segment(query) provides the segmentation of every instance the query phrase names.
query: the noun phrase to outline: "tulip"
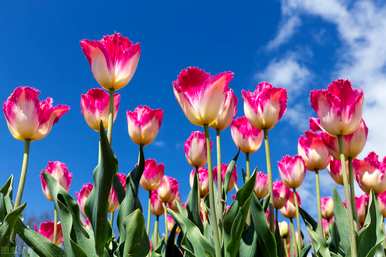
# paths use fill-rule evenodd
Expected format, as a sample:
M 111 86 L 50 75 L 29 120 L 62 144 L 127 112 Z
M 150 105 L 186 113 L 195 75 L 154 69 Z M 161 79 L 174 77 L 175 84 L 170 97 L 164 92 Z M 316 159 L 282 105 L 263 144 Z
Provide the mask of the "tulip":
M 289 226 L 287 222 L 286 221 L 282 221 L 278 223 L 279 227 L 279 231 L 281 238 L 287 238 L 289 235 Z
M 75 194 L 77 199 L 77 202 L 81 211 L 85 214 L 85 208 L 86 202 L 90 194 L 93 189 L 93 185 L 90 183 L 88 183 L 83 185 L 80 191 Z
M 232 89 L 227 89 L 224 101 L 216 118 L 210 125 L 210 126 L 218 131 L 221 131 L 228 127 L 231 123 L 233 119 L 237 112 L 237 105 L 238 101 L 237 98 Z
M 108 201 L 108 212 L 112 213 L 113 212 L 118 208 L 119 204 L 118 196 L 117 193 L 113 187 L 113 185 L 110 190 Z M 126 187 L 126 175 L 121 173 L 117 173 L 116 175 L 120 183 L 125 190 Z
M 245 153 L 252 153 L 256 151 L 260 148 L 263 138 L 263 134 L 261 130 L 254 128 L 245 116 L 234 119 L 231 125 L 231 133 L 233 141 L 240 150 Z
M 368 193 L 371 189 L 377 194 L 386 191 L 386 163 L 384 159 L 383 163 L 378 160 L 378 155 L 374 152 L 370 152 L 366 158 L 362 160 L 357 159 L 353 160 L 353 165 L 355 172 L 356 179 L 358 183 L 362 190 Z
M 156 160 L 152 159 L 147 159 L 146 161 L 145 159 L 144 170 L 140 180 L 140 184 L 144 189 L 148 191 L 152 191 L 157 190 L 157 189 L 161 183 L 161 181 L 164 175 L 164 164 L 157 164 Z
M 379 203 L 379 208 L 384 218 L 385 216 L 386 218 L 386 191 L 378 194 L 377 193 L 378 205 Z
M 190 186 L 193 187 L 195 173 L 197 172 L 198 180 L 198 187 L 201 199 L 202 198 L 203 198 L 208 194 L 209 190 L 209 189 L 208 170 L 204 168 L 201 167 L 196 170 L 192 170 L 189 178 Z
M 168 208 L 176 212 L 178 212 L 179 211 L 178 206 L 179 205 L 181 205 L 181 199 L 180 194 L 178 191 L 174 200 L 170 202 L 167 202 L 166 204 Z
M 167 221 L 168 227 L 168 231 L 172 231 L 173 228 L 176 223 L 174 219 L 171 215 L 167 215 Z M 177 226 L 176 233 L 177 234 L 181 233 L 180 232 L 179 226 L 178 228 Z
M 236 165 L 231 172 L 231 176 L 230 177 L 228 186 L 227 190 L 228 192 L 232 190 L 235 186 L 237 183 L 237 176 Z M 221 167 L 221 180 L 224 184 L 225 180 L 226 174 L 228 167 L 228 165 L 226 164 L 222 164 Z M 214 179 L 216 182 L 218 178 L 217 177 L 218 172 L 217 171 L 217 167 L 215 167 L 213 171 L 214 173 Z
M 355 197 L 355 201 L 357 213 L 358 219 L 359 224 L 363 225 L 366 217 L 367 207 L 369 202 L 369 198 L 368 195 L 365 194 L 358 197 Z
M 56 224 L 57 232 L 56 230 L 56 234 L 54 237 L 54 222 L 50 221 L 46 221 L 41 223 L 37 232 L 45 237 L 55 244 L 57 245 L 61 245 L 63 242 L 63 237 L 62 228 L 60 223 Z M 55 236 L 55 240 L 54 238 Z
M 272 193 L 273 197 L 273 207 L 276 209 L 281 209 L 285 204 L 289 198 L 291 194 L 291 193 L 290 189 L 286 186 L 286 184 L 281 181 L 277 181 L 273 182 L 273 189 Z
M 330 226 L 334 224 L 334 219 L 333 217 L 329 219 L 327 219 L 323 218 L 322 221 L 322 228 L 324 237 L 327 238 L 329 234 Z
M 102 122 L 104 128 L 108 128 L 109 104 L 109 94 L 103 90 L 98 88 L 88 90 L 85 94 L 81 94 L 81 110 L 85 120 L 89 127 L 99 133 L 100 126 L 100 122 Z M 113 113 L 114 115 L 113 120 L 115 121 L 117 114 L 120 102 L 120 94 L 113 94 L 114 102 L 114 109 Z
M 173 83 L 173 88 L 174 94 L 180 106 L 188 120 L 195 125 L 202 126 L 212 124 L 218 116 L 225 100 L 229 82 L 233 79 L 233 72 L 224 72 L 216 75 L 212 75 L 196 67 L 188 67 L 180 72 L 177 78 Z
M 296 198 L 299 208 L 301 205 L 301 201 L 300 197 L 298 193 L 297 193 L 293 194 L 290 194 L 290 195 L 284 206 L 280 209 L 280 212 L 286 217 L 292 219 L 296 216 L 297 210 L 295 202 L 295 198 L 294 195 L 296 194 Z
M 200 131 L 193 131 L 185 142 L 184 146 L 185 156 L 189 164 L 194 167 L 201 167 L 205 165 L 207 161 L 207 153 L 206 144 L 205 133 L 204 133 Z
M 164 213 L 164 209 L 162 201 L 158 192 L 156 191 L 151 191 L 150 204 L 151 213 L 156 216 L 160 216 Z
M 157 191 L 160 198 L 163 202 L 171 202 L 177 197 L 178 191 L 178 181 L 174 178 L 167 176 L 163 176 L 161 183 Z
M 286 89 L 282 88 L 277 88 L 273 87 L 270 83 L 266 82 L 261 82 L 256 87 L 255 91 L 250 91 L 242 90 L 242 94 L 244 101 L 244 111 L 245 115 L 252 124 L 256 128 L 269 130 L 274 127 L 281 118 L 285 112 L 287 107 L 287 93 Z
M 269 192 L 268 183 L 268 178 L 266 174 L 264 172 L 260 171 L 256 173 L 256 176 L 254 190 L 255 193 L 258 198 L 263 198 L 267 196 Z
M 300 156 L 296 155 L 297 156 L 292 156 L 286 155 L 279 161 L 278 165 L 280 176 L 282 180 L 288 187 L 293 188 L 298 188 L 302 183 L 304 179 L 305 175 L 305 165 L 303 160 Z
M 63 189 L 68 192 L 71 184 L 72 178 L 72 174 L 69 170 L 65 163 L 63 163 L 59 161 L 49 161 L 45 169 L 41 171 L 41 175 L 40 176 L 42 188 L 43 192 L 48 200 L 52 202 L 53 198 L 50 192 L 43 174 L 50 174 Z
M 104 89 L 111 91 L 115 91 L 127 85 L 132 78 L 136 70 L 139 61 L 141 49 L 139 43 L 133 43 L 127 38 L 118 33 L 104 36 L 101 40 L 82 40 L 80 43 L 82 49 L 89 63 L 95 79 Z
M 152 109 L 146 106 L 137 106 L 134 111 L 127 111 L 128 132 L 130 137 L 133 141 L 135 143 L 139 145 L 145 145 L 150 144 L 154 140 L 157 135 L 162 122 L 163 116 L 163 111 L 160 109 Z
M 330 175 L 337 184 L 343 185 L 343 179 L 341 165 L 341 161 L 332 158 L 330 161 L 328 168 Z M 346 161 L 346 172 L 348 172 L 348 164 Z
M 311 131 L 306 131 L 304 135 L 299 138 L 298 143 L 298 154 L 303 158 L 306 168 L 311 171 L 317 171 L 326 168 L 329 163 L 329 152 L 323 141 L 320 133 L 315 132 Z
M 328 220 L 332 218 L 334 214 L 334 203 L 332 198 L 330 197 L 322 197 L 321 200 L 321 211 L 323 219 L 327 219 Z

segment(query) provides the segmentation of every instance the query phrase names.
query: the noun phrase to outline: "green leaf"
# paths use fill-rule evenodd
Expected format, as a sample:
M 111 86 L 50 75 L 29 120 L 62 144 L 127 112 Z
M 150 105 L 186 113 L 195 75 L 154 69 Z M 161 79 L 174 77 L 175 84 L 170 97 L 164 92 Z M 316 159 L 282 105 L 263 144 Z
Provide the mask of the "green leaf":
M 229 163 L 227 167 L 226 174 L 225 172 L 225 177 L 222 189 L 222 191 L 224 198 L 222 199 L 226 199 L 225 197 L 227 194 L 230 180 L 231 176 L 236 164 L 240 153 L 240 149 L 239 148 L 237 152 L 231 161 Z
M 125 218 L 126 228 L 126 239 L 124 245 L 123 257 L 141 257 L 146 256 L 150 249 L 149 244 L 149 240 L 146 233 L 144 217 L 139 209 L 137 209 Z
M 310 252 L 311 246 L 311 245 L 307 244 L 309 245 L 304 246 L 301 251 L 299 257 L 307 257 L 308 255 L 309 250 Z
M 246 257 L 255 257 L 257 252 L 257 235 L 256 233 L 253 225 L 251 225 L 246 227 L 244 231 L 240 242 L 239 255 L 239 256 Z
M 22 213 L 26 206 L 25 202 L 24 204 L 18 207 L 14 210 L 7 214 L 0 226 L 0 245 L 3 246 L 7 245 L 9 242 L 10 236 L 12 232 Z
M 299 212 L 302 218 L 305 223 L 306 224 L 312 228 L 312 230 L 316 231 L 317 229 L 318 224 L 317 223 L 312 216 L 307 213 L 304 209 L 299 206 Z
M 286 255 L 286 251 L 284 243 L 283 245 L 283 240 L 280 234 L 279 223 L 278 225 L 278 221 L 276 218 L 275 235 L 275 239 L 277 247 L 277 251 L 278 257 L 285 257 Z
M 347 218 L 349 214 L 347 210 L 343 205 L 338 193 L 337 192 L 335 188 L 333 192 L 334 208 L 335 222 L 336 222 L 338 233 L 341 240 L 341 245 L 346 255 L 346 256 L 350 256 L 351 251 L 350 246 L 350 228 L 349 219 Z
M 169 236 L 167 241 L 165 253 L 165 257 L 183 257 L 182 253 L 181 252 L 175 244 L 175 240 L 176 232 L 179 226 L 177 225 L 179 224 L 175 224 L 172 229 Z
M 202 233 L 203 229 L 203 225 L 200 218 L 200 198 L 198 188 L 198 174 L 195 172 L 192 190 L 191 191 L 189 195 L 187 207 L 188 217 L 200 230 Z
M 311 229 L 313 228 L 309 227 L 307 229 L 310 236 L 314 252 L 317 256 L 326 257 L 331 257 L 329 249 L 327 244 L 324 238 L 317 232 Z

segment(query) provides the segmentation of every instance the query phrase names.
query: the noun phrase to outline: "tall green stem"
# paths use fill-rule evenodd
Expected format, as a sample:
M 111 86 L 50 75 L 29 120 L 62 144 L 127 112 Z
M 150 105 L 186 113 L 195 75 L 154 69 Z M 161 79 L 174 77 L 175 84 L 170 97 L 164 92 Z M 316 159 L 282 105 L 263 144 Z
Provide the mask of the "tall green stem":
M 357 257 L 357 245 L 355 231 L 354 227 L 355 225 L 353 215 L 352 216 L 353 210 L 353 206 L 351 200 L 351 191 L 346 169 L 346 164 L 345 157 L 343 151 L 343 138 L 342 136 L 338 136 L 339 149 L 340 157 L 341 164 L 343 177 L 345 196 L 348 208 L 349 213 L 348 217 L 350 226 L 349 231 L 351 240 L 351 256 L 353 257 Z
M 147 217 L 147 221 L 146 230 L 148 235 L 150 235 L 150 230 L 151 214 L 151 191 L 148 191 L 149 194 L 148 199 L 148 206 Z
M 354 177 L 353 172 L 352 159 L 350 156 L 348 159 L 349 176 L 350 188 L 350 197 L 351 205 L 353 206 L 352 213 L 354 221 L 357 222 L 357 212 L 354 208 L 355 204 L 355 194 Z
M 293 188 L 294 199 L 296 210 L 296 216 L 297 228 L 297 232 L 299 237 L 297 241 L 298 245 L 297 243 L 298 252 L 300 253 L 302 241 L 301 238 L 301 227 L 300 220 L 299 209 L 299 205 L 297 197 L 296 190 L 297 189 Z
M 114 110 L 114 90 L 109 90 L 109 110 L 108 121 L 108 125 L 107 136 L 108 140 L 110 143 L 111 145 L 112 139 L 112 130 L 113 126 Z
M 165 243 L 167 242 L 168 238 L 168 227 L 167 212 L 167 207 L 165 203 L 163 203 L 164 215 L 164 223 L 165 229 L 164 227 L 165 235 Z
M 299 250 L 297 249 L 298 243 L 296 237 L 295 229 L 294 227 L 294 223 L 292 218 L 290 218 L 290 228 L 291 232 L 290 241 L 291 239 L 290 246 L 290 256 L 293 257 L 297 256 L 296 252 Z M 295 252 L 293 252 L 294 250 Z
M 250 177 L 250 153 L 245 153 L 246 167 L 245 166 L 246 170 L 246 176 L 245 181 L 247 181 Z
M 25 140 L 24 143 L 24 150 L 23 155 L 22 166 L 19 180 L 18 189 L 14 205 L 14 209 L 15 209 L 19 206 L 21 202 L 25 184 L 25 182 L 27 171 L 29 159 L 30 144 L 30 140 Z
M 322 216 L 321 207 L 321 201 L 320 184 L 320 180 L 319 171 L 317 170 L 315 170 L 316 185 L 317 201 L 318 219 L 318 225 L 320 229 L 321 233 L 322 237 L 323 235 Z
M 221 248 L 219 238 L 219 228 L 217 223 L 216 210 L 215 202 L 214 198 L 213 177 L 212 165 L 211 156 L 211 151 L 209 134 L 208 127 L 207 125 L 204 125 L 204 129 L 206 138 L 207 156 L 208 168 L 209 190 L 209 208 L 211 224 L 213 233 L 213 237 L 215 246 L 215 251 L 216 257 L 220 257 L 222 256 L 221 252 Z
M 272 168 L 271 163 L 270 148 L 268 132 L 268 129 L 264 129 L 264 137 L 265 149 L 266 163 L 268 176 L 269 192 L 270 200 L 269 211 L 270 209 L 269 216 L 269 221 L 270 229 L 273 233 L 274 229 L 274 220 L 273 203 L 273 199 L 272 190 L 273 186 L 272 177 Z
M 154 248 L 158 246 L 158 242 L 159 228 L 159 216 L 156 216 L 156 219 L 154 225 L 154 241 L 155 245 L 153 246 Z
M 223 212 L 223 208 L 222 189 L 222 177 L 221 172 L 222 174 L 222 169 L 221 164 L 222 166 L 221 153 L 221 143 L 220 130 L 216 130 L 216 142 L 217 166 L 217 181 L 218 205 L 220 212 L 218 213 L 219 215 L 219 217 L 217 218 L 221 219 L 221 213 Z
M 53 237 L 52 241 L 55 245 L 55 243 L 57 239 L 57 225 L 58 219 L 57 210 L 55 206 L 54 207 L 54 226 Z

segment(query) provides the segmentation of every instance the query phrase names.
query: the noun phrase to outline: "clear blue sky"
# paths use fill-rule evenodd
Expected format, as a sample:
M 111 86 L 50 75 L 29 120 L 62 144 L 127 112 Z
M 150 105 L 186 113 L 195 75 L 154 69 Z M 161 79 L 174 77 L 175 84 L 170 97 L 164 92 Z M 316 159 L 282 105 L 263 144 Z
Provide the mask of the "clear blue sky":
M 128 136 L 125 112 L 141 104 L 164 109 L 165 113 L 162 127 L 155 143 L 145 148 L 146 157 L 151 157 L 165 163 L 166 173 L 179 179 L 183 199 L 187 196 L 189 167 L 184 158 L 183 143 L 192 130 L 199 129 L 189 123 L 181 111 L 173 95 L 171 84 L 181 69 L 192 64 L 213 73 L 230 70 L 236 74 L 231 86 L 239 98 L 238 115 L 242 115 L 242 101 L 240 92 L 242 88 L 253 89 L 260 80 L 273 80 L 277 85 L 289 88 L 289 103 L 291 110 L 271 133 L 274 169 L 277 175 L 276 163 L 283 155 L 296 153 L 297 136 L 307 124 L 306 116 L 311 113 L 308 102 L 309 88 L 324 87 L 331 77 L 335 66 L 336 48 L 341 46 L 335 27 L 321 17 L 293 15 L 296 19 L 291 21 L 292 16 L 286 16 L 281 1 L 244 1 L 236 5 L 234 1 L 121 1 L 58 1 L 40 0 L 36 1 L 5 1 L 0 10 L 0 25 L 2 29 L 0 69 L 0 99 L 5 100 L 16 86 L 24 84 L 33 86 L 41 90 L 42 97 L 52 96 L 55 102 L 71 105 L 71 111 L 62 118 L 45 140 L 32 143 L 28 178 L 23 200 L 28 202 L 27 214 L 32 216 L 53 208 L 41 192 L 39 174 L 49 160 L 59 160 L 66 163 L 74 176 L 71 193 L 78 191 L 83 184 L 91 180 L 93 168 L 96 164 L 98 135 L 88 128 L 80 112 L 80 94 L 97 85 L 90 71 L 89 66 L 79 46 L 80 39 L 99 39 L 105 34 L 119 32 L 142 45 L 142 54 L 136 74 L 128 86 L 119 91 L 121 95 L 121 103 L 113 134 L 113 148 L 118 157 L 120 172 L 127 172 L 135 163 L 138 149 Z M 3 183 L 10 174 L 14 174 L 17 181 L 21 163 L 22 143 L 13 139 L 9 133 L 4 118 L 0 123 L 0 182 Z M 236 150 L 231 140 L 229 129 L 223 132 L 223 160 L 229 160 Z M 264 150 L 262 149 L 252 156 L 252 164 L 265 170 Z M 288 24 L 290 31 L 281 38 L 278 32 Z M 239 172 L 244 164 L 244 157 L 238 163 Z M 294 37 L 294 30 L 298 30 Z

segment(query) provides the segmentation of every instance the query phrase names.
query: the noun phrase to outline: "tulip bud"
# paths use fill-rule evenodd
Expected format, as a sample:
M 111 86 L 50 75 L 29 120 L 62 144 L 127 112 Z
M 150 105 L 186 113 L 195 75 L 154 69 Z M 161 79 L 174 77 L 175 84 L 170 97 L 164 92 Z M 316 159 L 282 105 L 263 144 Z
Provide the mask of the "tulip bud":
M 199 126 L 208 125 L 215 121 L 219 114 L 225 100 L 229 82 L 233 79 L 233 72 L 224 72 L 216 75 L 212 75 L 196 67 L 188 67 L 180 72 L 177 78 L 173 83 L 173 88 L 174 94 L 180 106 L 188 120 L 193 124 Z
M 329 219 L 322 218 L 322 224 L 324 237 L 327 238 L 329 234 L 330 228 L 330 226 L 334 224 L 334 217 L 332 217 Z
M 270 129 L 274 127 L 281 118 L 285 112 L 287 107 L 287 93 L 286 89 L 282 88 L 276 88 L 267 82 L 261 82 L 256 87 L 255 91 L 250 91 L 242 90 L 242 94 L 244 101 L 244 111 L 245 115 L 254 127 L 261 129 Z
M 234 119 L 231 125 L 231 132 L 232 138 L 235 144 L 242 152 L 247 153 L 251 153 L 256 151 L 260 148 L 263 138 L 263 134 L 261 130 L 253 127 L 252 125 L 245 116 Z
M 289 198 L 286 202 L 284 206 L 280 209 L 280 211 L 285 217 L 290 218 L 294 218 L 296 215 L 297 210 L 296 207 L 295 202 L 295 198 L 293 193 L 291 193 Z M 301 201 L 300 197 L 298 193 L 296 193 L 297 201 L 299 207 L 301 207 Z
M 85 214 L 85 205 L 88 198 L 93 188 L 93 185 L 90 183 L 86 183 L 88 184 L 84 184 L 79 192 L 76 193 L 76 195 L 77 201 L 81 211 Z
M 369 200 L 369 197 L 365 194 L 358 197 L 355 197 L 355 200 L 357 213 L 359 224 L 363 225 L 366 217 L 367 208 Z
M 53 98 L 47 98 L 41 102 L 39 99 L 40 92 L 34 88 L 26 86 L 22 86 L 16 88 L 4 103 L 3 106 L 3 110 L 10 132 L 15 139 L 22 140 L 39 140 L 47 136 L 51 130 L 53 126 L 64 114 L 68 112 L 70 108 L 64 105 L 60 105 L 53 107 Z
M 236 184 L 237 182 L 237 175 L 236 166 L 234 166 L 234 168 L 231 172 L 231 174 L 227 190 L 228 192 L 232 190 Z M 228 167 L 228 165 L 223 163 L 221 166 L 221 178 L 223 184 L 225 181 L 226 174 Z M 217 182 L 217 166 L 213 168 L 213 173 L 214 181 Z
M 385 216 L 386 218 L 386 191 L 378 194 L 377 193 L 378 205 L 379 203 L 379 208 L 384 218 Z
M 193 131 L 190 135 L 186 141 L 184 145 L 185 156 L 190 165 L 194 167 L 201 167 L 205 165 L 207 161 L 207 157 L 206 140 L 205 135 L 203 132 L 199 131 Z
M 181 200 L 179 192 L 177 192 L 175 199 L 173 201 L 169 202 L 166 203 L 168 208 L 176 212 L 179 212 L 178 205 L 178 204 L 181 205 Z
M 223 130 L 229 126 L 237 112 L 237 103 L 238 101 L 236 96 L 233 91 L 233 90 L 230 89 L 226 91 L 225 99 L 223 103 L 219 113 L 215 120 L 210 124 L 211 127 L 219 131 Z
M 302 183 L 304 179 L 305 175 L 305 167 L 303 159 L 299 156 L 293 156 L 286 155 L 279 161 L 278 165 L 280 176 L 283 181 L 288 187 L 293 188 L 298 188 Z
M 150 191 L 156 190 L 159 186 L 164 175 L 164 166 L 161 162 L 161 164 L 157 164 L 157 162 L 153 159 L 149 159 L 145 161 L 144 170 L 140 180 L 140 184 L 145 190 Z
M 127 38 L 118 33 L 113 33 L 115 34 L 105 36 L 100 40 L 82 40 L 80 43 L 82 49 L 90 65 L 94 77 L 99 84 L 104 88 L 111 91 L 117 90 L 127 85 L 132 78 L 136 70 L 139 61 L 141 49 L 139 43 L 133 43 Z
M 176 197 L 178 193 L 178 181 L 174 178 L 168 176 L 164 176 L 161 181 L 161 183 L 158 189 L 158 193 L 160 198 L 163 202 L 172 202 Z
M 198 187 L 201 199 L 202 198 L 203 198 L 208 194 L 209 190 L 209 189 L 208 170 L 205 168 L 200 168 L 197 170 L 198 182 Z M 190 180 L 189 178 L 190 184 L 190 186 L 193 187 L 194 178 L 196 171 L 194 170 L 192 170 L 190 174 Z
M 362 160 L 356 160 L 358 159 L 353 160 L 353 166 L 355 174 L 356 179 L 359 185 L 363 191 L 368 193 L 371 189 L 377 194 L 386 191 L 386 162 L 381 163 L 378 159 L 378 155 L 374 152 L 370 152 L 366 158 Z
M 334 81 L 329 85 L 327 90 L 315 90 L 311 92 L 310 98 L 312 107 L 315 111 L 320 119 L 321 126 L 329 133 L 336 136 L 352 134 L 360 125 L 362 117 L 363 91 L 359 89 L 353 89 L 350 82 L 351 81 L 339 79 Z
M 128 132 L 130 137 L 133 141 L 135 143 L 139 145 L 145 145 L 150 144 L 154 140 L 157 135 L 162 122 L 163 116 L 163 111 L 160 109 L 152 109 L 146 106 L 137 106 L 134 111 L 127 111 Z
M 256 176 L 254 190 L 255 193 L 258 198 L 263 198 L 268 195 L 269 191 L 268 178 L 266 174 L 261 171 L 260 171 L 256 173 Z
M 118 208 L 119 204 L 118 196 L 112 184 L 112 186 L 110 190 L 108 202 L 108 212 L 112 213 L 113 212 Z M 126 175 L 121 173 L 117 173 L 116 175 L 120 183 L 125 190 L 126 187 Z
M 282 221 L 278 223 L 279 225 L 279 232 L 281 237 L 283 238 L 287 238 L 289 234 L 289 226 L 287 222 L 286 221 Z
M 320 133 L 315 132 L 311 131 L 307 131 L 304 135 L 299 138 L 298 143 L 298 154 L 303 158 L 306 168 L 311 171 L 316 171 L 321 170 L 326 168 L 329 163 L 329 152 L 323 141 Z
M 337 159 L 331 159 L 328 168 L 328 172 L 329 170 L 330 175 L 337 184 L 343 185 L 343 177 L 341 165 L 341 161 Z M 348 175 L 348 163 L 346 160 L 346 172 Z
M 276 181 L 274 182 L 273 183 L 272 195 L 273 197 L 273 205 L 275 209 L 281 209 L 285 204 L 289 198 L 291 194 L 291 192 L 289 188 L 281 181 Z
M 334 203 L 332 198 L 330 197 L 323 197 L 320 199 L 321 205 L 321 209 L 322 217 L 325 219 L 329 219 L 333 217 L 334 213 Z
M 41 223 L 37 232 L 42 235 L 50 241 L 52 242 L 54 238 L 54 222 L 50 221 L 46 221 Z M 57 245 L 61 245 L 63 242 L 63 238 L 62 227 L 60 223 L 57 223 L 56 228 L 56 239 L 53 243 Z
M 53 200 L 53 198 L 50 192 L 43 174 L 45 173 L 51 175 L 62 188 L 68 192 L 71 184 L 72 178 L 72 174 L 69 170 L 67 166 L 63 163 L 59 161 L 49 161 L 45 169 L 41 171 L 41 175 L 40 176 L 42 188 L 43 192 L 48 200 Z
M 108 127 L 109 105 L 109 94 L 103 90 L 98 88 L 94 88 L 87 91 L 87 93 L 81 95 L 81 110 L 85 120 L 89 127 L 99 133 L 100 127 L 100 123 L 102 120 L 103 127 L 107 129 Z M 117 114 L 120 102 L 120 94 L 114 94 L 114 115 L 113 120 L 115 121 Z
M 156 216 L 160 216 L 163 215 L 164 211 L 163 203 L 157 191 L 151 191 L 150 200 L 150 209 L 152 214 Z

